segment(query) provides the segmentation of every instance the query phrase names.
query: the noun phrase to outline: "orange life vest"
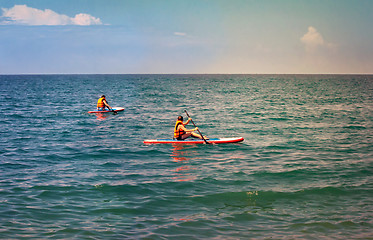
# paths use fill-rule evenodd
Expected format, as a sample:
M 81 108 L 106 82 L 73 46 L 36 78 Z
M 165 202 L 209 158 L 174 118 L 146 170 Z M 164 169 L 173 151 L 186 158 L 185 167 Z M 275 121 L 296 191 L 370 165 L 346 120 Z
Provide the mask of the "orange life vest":
M 105 100 L 105 98 L 101 97 L 100 99 L 99 97 L 97 104 L 97 108 L 101 108 L 105 107 L 105 103 L 104 105 L 103 100 Z
M 184 130 L 180 129 L 178 129 L 178 127 L 181 123 L 183 126 L 183 121 L 177 120 L 176 125 L 175 123 L 174 134 L 174 138 L 177 139 L 181 137 L 182 135 L 186 133 Z

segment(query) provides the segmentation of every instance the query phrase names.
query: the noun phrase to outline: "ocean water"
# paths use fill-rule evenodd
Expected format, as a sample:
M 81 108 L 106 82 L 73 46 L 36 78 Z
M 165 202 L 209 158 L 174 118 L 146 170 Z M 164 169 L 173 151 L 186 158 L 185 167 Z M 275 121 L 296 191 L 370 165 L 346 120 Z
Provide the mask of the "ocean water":
M 321 239 L 373 239 L 373 75 L 10 75 L 1 75 L 0 80 L 1 113 L 0 118 L 0 239 Z M 176 117 L 182 114 L 188 111 L 203 134 L 212 137 L 245 137 L 242 143 L 214 145 L 143 145 L 143 139 L 171 138 Z M 98 98 L 103 93 L 111 106 L 125 107 L 125 111 L 117 114 L 88 114 L 87 111 L 94 109 Z

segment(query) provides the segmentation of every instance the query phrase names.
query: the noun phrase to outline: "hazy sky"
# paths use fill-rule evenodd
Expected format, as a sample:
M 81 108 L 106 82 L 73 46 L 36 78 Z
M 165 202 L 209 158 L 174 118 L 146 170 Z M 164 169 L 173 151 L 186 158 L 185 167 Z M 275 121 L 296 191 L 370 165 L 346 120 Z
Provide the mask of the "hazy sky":
M 0 0 L 0 74 L 55 73 L 368 73 L 373 74 L 373 0 L 199 0 L 22 0 Z

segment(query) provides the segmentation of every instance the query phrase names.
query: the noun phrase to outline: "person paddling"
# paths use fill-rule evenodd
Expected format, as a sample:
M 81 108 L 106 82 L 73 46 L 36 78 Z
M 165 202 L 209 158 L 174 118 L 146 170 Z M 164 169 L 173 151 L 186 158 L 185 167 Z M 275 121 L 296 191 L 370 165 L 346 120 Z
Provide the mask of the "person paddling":
M 106 100 L 105 95 L 103 95 L 98 99 L 97 106 L 97 110 L 100 111 L 104 111 L 105 109 L 106 106 L 109 109 L 107 110 L 112 110 L 112 109 L 109 104 L 108 104 Z
M 185 126 L 193 119 L 189 118 L 184 124 L 183 119 L 183 117 L 179 115 L 175 125 L 174 132 L 174 139 L 181 140 L 183 140 L 191 136 L 196 138 L 203 139 L 203 138 L 200 134 L 193 132 L 198 130 L 198 126 L 193 129 L 186 129 Z M 205 139 L 209 139 L 208 138 L 204 136 Z

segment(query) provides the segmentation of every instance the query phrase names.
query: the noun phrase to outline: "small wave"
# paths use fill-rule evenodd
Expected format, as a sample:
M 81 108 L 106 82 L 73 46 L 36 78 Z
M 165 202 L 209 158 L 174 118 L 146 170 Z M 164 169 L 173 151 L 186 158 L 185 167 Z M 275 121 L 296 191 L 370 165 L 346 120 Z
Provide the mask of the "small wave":
M 275 118 L 269 118 L 270 120 L 279 121 L 286 121 L 291 120 L 289 118 L 279 117 Z
M 362 129 L 368 129 L 364 126 L 360 125 L 352 125 L 348 126 L 344 126 L 343 128 L 348 129 L 357 129 L 355 130 Z
M 106 167 L 120 167 L 123 165 L 121 164 L 116 163 L 112 162 L 107 162 L 102 164 L 101 165 L 101 166 Z
M 0 163 L 0 167 L 3 169 L 12 170 L 17 170 L 21 169 L 30 168 L 33 166 L 29 164 L 19 163 L 14 163 L 6 162 L 4 163 Z

